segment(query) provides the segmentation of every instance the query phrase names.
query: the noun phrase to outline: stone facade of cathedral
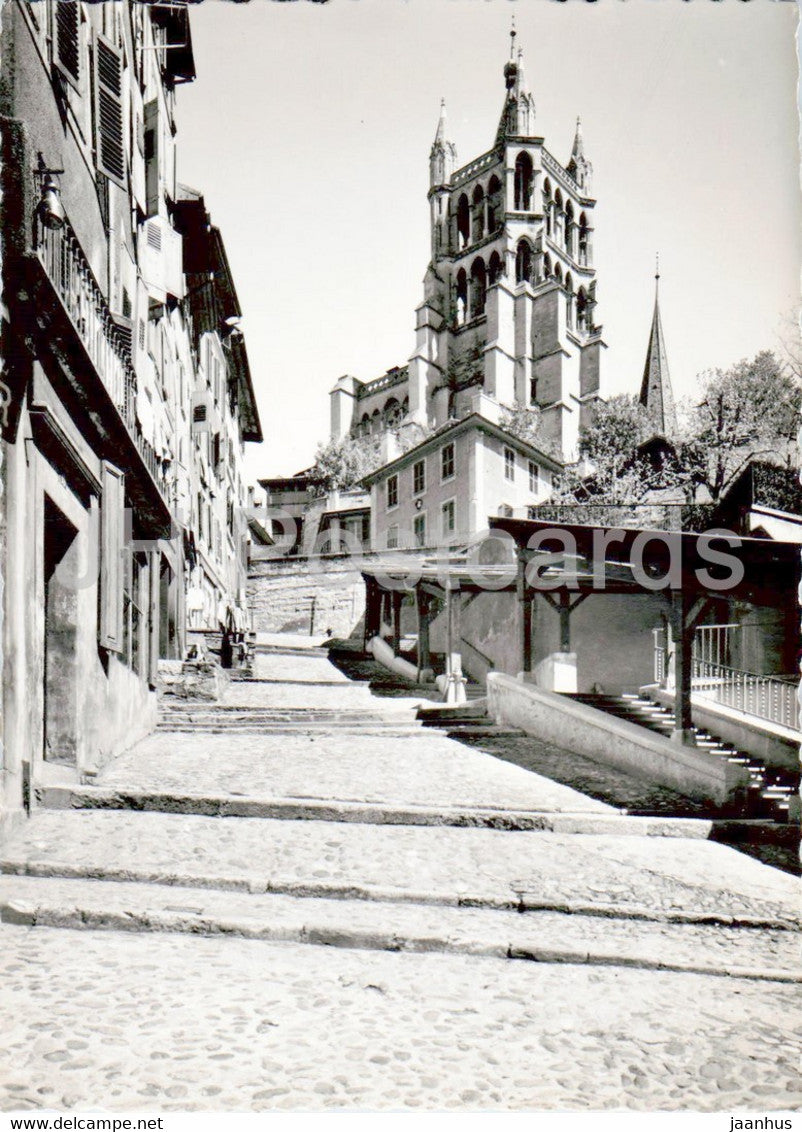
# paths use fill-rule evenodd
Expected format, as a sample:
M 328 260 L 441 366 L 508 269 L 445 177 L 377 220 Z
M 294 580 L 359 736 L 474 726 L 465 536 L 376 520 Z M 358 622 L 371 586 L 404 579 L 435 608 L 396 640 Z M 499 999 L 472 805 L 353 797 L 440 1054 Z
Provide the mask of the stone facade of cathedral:
M 332 436 L 377 434 L 400 423 L 431 430 L 474 411 L 477 392 L 498 406 L 534 408 L 542 414 L 538 442 L 552 457 L 566 462 L 576 458 L 580 431 L 600 394 L 604 344 L 596 316 L 596 272 L 593 261 L 594 199 L 592 195 L 592 166 L 587 158 L 579 119 L 570 159 L 564 165 L 551 154 L 536 129 L 534 105 L 520 51 L 504 67 L 505 101 L 493 147 L 462 166 L 449 139 L 444 105 L 430 154 L 430 190 L 431 260 L 425 276 L 423 301 L 416 311 L 416 345 L 408 364 L 366 384 L 351 377 L 341 378 L 332 392 Z

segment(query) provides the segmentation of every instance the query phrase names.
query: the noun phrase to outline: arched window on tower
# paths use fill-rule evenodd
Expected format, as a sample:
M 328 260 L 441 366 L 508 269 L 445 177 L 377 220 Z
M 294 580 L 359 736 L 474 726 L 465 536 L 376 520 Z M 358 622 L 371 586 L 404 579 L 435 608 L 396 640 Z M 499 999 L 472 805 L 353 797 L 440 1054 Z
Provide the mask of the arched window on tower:
M 553 236 L 554 241 L 560 246 L 564 246 L 564 223 L 563 200 L 559 187 L 556 191 L 554 201 L 554 213 Z
M 498 252 L 494 251 L 490 258 L 488 266 L 488 285 L 492 286 L 498 282 L 502 274 L 502 262 Z
M 569 328 L 573 328 L 574 312 L 574 305 L 573 282 L 571 273 L 567 272 L 565 277 L 566 311 L 567 324 Z
M 514 194 L 515 198 L 514 205 L 516 211 L 530 211 L 532 202 L 532 194 L 534 178 L 532 160 L 528 152 L 521 152 L 516 159 L 514 179 Z
M 584 288 L 580 287 L 576 300 L 576 322 L 577 330 L 582 333 L 587 332 L 588 326 L 588 302 L 586 293 Z
M 583 211 L 579 216 L 578 237 L 578 262 L 583 266 L 589 266 L 590 262 L 590 246 L 589 241 L 590 233 L 586 215 Z
M 373 435 L 380 435 L 382 428 L 381 414 L 378 408 L 376 408 L 373 413 L 371 419 L 371 431 Z
M 485 309 L 487 278 L 485 264 L 480 256 L 472 263 L 471 272 L 470 317 L 475 318 L 484 314 Z
M 547 236 L 551 237 L 553 229 L 553 205 L 551 184 L 548 177 L 543 184 L 542 198 L 544 218 L 544 224 Z
M 565 222 L 564 226 L 565 232 L 565 246 L 566 250 L 571 257 L 575 259 L 574 238 L 574 213 L 573 206 L 570 200 L 565 204 Z
M 383 423 L 385 428 L 393 428 L 397 426 L 401 417 L 401 406 L 395 398 L 390 398 L 384 406 L 383 417 Z
M 532 264 L 532 251 L 531 246 L 526 239 L 521 239 L 518 243 L 516 250 L 516 283 L 531 282 Z
M 470 211 L 468 199 L 464 193 L 460 195 L 457 205 L 457 228 L 459 248 L 464 249 L 468 245 L 470 237 Z
M 490 180 L 488 187 L 487 202 L 487 228 L 488 234 L 492 234 L 501 224 L 503 215 L 501 182 L 495 174 Z
M 472 216 L 472 229 L 474 242 L 483 238 L 485 231 L 485 198 L 484 191 L 481 185 L 476 185 L 473 193 Z
M 563 285 L 563 276 L 562 267 L 559 261 L 555 266 L 554 273 L 554 277 L 556 282 L 562 287 Z
M 543 258 L 543 277 L 545 281 L 552 277 L 552 264 L 550 255 L 546 252 Z
M 467 316 L 467 277 L 464 269 L 460 269 L 457 274 L 456 281 L 455 308 L 455 316 L 457 326 L 461 326 L 466 322 Z
M 361 419 L 359 429 L 359 434 L 364 437 L 369 436 L 371 426 L 369 414 L 364 413 Z

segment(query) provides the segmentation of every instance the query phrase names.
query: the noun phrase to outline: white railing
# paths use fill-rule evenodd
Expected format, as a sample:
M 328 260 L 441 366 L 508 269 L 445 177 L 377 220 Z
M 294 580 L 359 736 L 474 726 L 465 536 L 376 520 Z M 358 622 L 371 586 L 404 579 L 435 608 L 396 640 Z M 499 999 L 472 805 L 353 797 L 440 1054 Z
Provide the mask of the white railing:
M 792 676 L 758 674 L 733 665 L 732 657 L 748 631 L 759 631 L 760 626 L 729 623 L 697 627 L 694 639 L 692 658 L 692 693 L 746 714 L 794 730 L 800 730 L 800 709 L 797 697 L 797 680 Z M 664 687 L 673 685 L 673 670 L 671 652 L 665 628 L 654 629 L 654 681 Z
M 799 730 L 799 708 L 796 682 L 775 676 L 765 676 L 743 671 L 719 664 L 694 659 L 692 673 L 692 688 L 693 692 L 722 705 L 793 730 Z

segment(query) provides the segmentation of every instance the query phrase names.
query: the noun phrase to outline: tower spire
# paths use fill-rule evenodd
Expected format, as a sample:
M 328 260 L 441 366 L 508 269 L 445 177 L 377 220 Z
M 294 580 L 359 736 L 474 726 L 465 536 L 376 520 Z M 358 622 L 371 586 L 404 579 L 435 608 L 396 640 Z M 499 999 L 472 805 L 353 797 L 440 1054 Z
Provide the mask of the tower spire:
M 640 394 L 640 402 L 646 409 L 652 426 L 657 434 L 670 438 L 677 430 L 677 421 L 659 305 L 659 252 L 656 257 L 655 278 L 655 296 L 654 309 Z
M 447 130 L 447 120 L 445 98 L 441 98 L 440 113 L 434 141 L 430 153 L 430 187 L 434 188 L 446 184 L 456 168 L 457 154 L 455 145 L 448 139 Z
M 527 85 L 524 68 L 522 48 L 515 49 L 516 29 L 515 31 L 514 15 L 510 35 L 510 58 L 504 68 L 505 89 L 507 93 L 497 133 L 496 144 L 501 145 L 507 137 L 528 137 L 533 135 L 535 112 L 535 103 Z

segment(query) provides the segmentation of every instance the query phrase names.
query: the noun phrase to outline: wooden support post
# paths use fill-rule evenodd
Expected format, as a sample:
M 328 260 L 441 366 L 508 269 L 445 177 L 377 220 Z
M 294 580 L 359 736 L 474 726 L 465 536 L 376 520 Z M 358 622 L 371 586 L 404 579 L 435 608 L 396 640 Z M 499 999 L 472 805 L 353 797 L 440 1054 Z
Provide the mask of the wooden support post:
M 684 745 L 695 746 L 695 735 L 692 724 L 691 690 L 692 686 L 692 661 L 693 639 L 695 628 L 692 618 L 688 617 L 686 594 L 681 590 L 672 590 L 670 616 L 675 658 L 675 691 L 673 740 Z
M 525 576 L 526 564 L 524 557 L 519 551 L 518 557 L 516 587 L 516 595 L 518 604 L 519 642 L 521 672 L 526 673 L 531 672 L 532 652 L 531 644 L 532 616 L 531 594 L 529 594 Z
M 366 648 L 369 641 L 379 634 L 381 619 L 381 604 L 382 596 L 377 582 L 371 578 L 367 578 L 365 583 L 366 587 L 366 597 L 364 631 L 364 648 Z
M 456 704 L 465 702 L 465 682 L 462 675 L 461 658 L 461 595 L 459 589 L 454 589 L 450 579 L 446 581 L 445 590 L 447 632 L 446 681 L 445 703 Z
M 559 594 L 560 644 L 560 651 L 563 653 L 571 653 L 571 641 L 570 618 L 572 610 L 570 595 L 567 590 L 561 590 Z
M 418 644 L 417 648 L 419 671 L 430 667 L 430 636 L 429 632 L 430 616 L 429 599 L 420 586 L 415 589 L 417 616 Z
M 401 607 L 403 599 L 403 594 L 395 591 L 392 595 L 393 625 L 393 651 L 398 655 L 400 654 L 401 632 Z

